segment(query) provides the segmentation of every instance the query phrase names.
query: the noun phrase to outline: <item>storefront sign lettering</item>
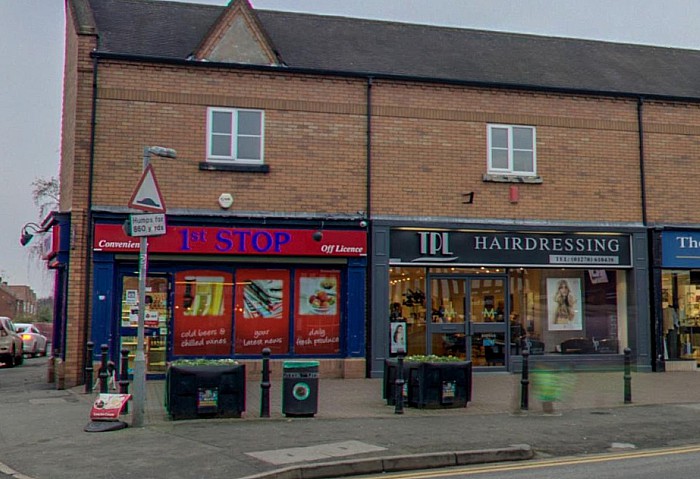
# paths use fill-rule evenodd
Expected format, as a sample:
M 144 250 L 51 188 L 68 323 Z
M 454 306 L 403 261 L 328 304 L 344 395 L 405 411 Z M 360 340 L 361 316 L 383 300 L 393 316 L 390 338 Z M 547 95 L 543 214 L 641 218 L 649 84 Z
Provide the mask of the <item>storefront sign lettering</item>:
M 591 253 L 608 252 L 618 253 L 620 249 L 620 240 L 615 238 L 611 239 L 603 238 L 552 238 L 542 237 L 536 238 L 530 237 L 508 236 L 499 237 L 477 236 L 474 239 L 474 250 L 486 250 L 541 251 L 564 252 L 587 252 Z
M 316 230 L 291 229 L 237 228 L 167 226 L 166 235 L 149 237 L 149 253 L 210 254 L 265 255 L 310 256 L 336 256 L 355 257 L 367 255 L 367 233 L 363 230 L 323 230 L 323 240 L 317 241 L 312 238 Z M 139 252 L 140 242 L 125 235 L 121 225 L 109 224 L 96 224 L 93 244 L 95 251 L 110 252 Z
M 696 231 L 664 231 L 661 233 L 662 253 L 662 266 L 666 268 L 682 268 L 693 269 L 700 268 L 700 232 Z
M 422 231 L 395 229 L 391 231 L 390 243 L 392 263 L 420 263 L 427 264 L 445 262 L 463 265 L 496 265 L 539 266 L 553 265 L 597 266 L 608 265 L 620 267 L 631 267 L 630 235 L 620 234 L 566 234 L 487 232 L 443 231 Z

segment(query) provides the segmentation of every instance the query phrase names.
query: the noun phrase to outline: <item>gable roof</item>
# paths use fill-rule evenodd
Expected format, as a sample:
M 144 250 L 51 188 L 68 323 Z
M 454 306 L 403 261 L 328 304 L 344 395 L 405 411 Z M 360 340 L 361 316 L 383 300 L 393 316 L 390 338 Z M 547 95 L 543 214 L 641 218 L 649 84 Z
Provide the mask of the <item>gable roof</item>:
M 255 10 L 259 23 L 286 67 L 372 75 L 397 75 L 411 78 L 547 89 L 553 89 L 693 99 L 700 99 L 700 51 L 576 39 L 466 29 L 276 11 Z M 90 0 L 99 39 L 97 52 L 185 60 L 196 51 L 226 7 L 151 0 Z

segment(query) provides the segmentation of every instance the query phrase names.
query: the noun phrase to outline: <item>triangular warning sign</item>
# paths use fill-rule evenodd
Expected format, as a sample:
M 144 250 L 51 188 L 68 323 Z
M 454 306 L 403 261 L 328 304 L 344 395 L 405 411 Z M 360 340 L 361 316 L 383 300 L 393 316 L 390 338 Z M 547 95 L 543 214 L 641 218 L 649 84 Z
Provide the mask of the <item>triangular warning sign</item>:
M 144 171 L 140 180 L 128 205 L 129 207 L 152 213 L 166 213 L 166 208 L 156 180 L 152 166 L 150 163 Z

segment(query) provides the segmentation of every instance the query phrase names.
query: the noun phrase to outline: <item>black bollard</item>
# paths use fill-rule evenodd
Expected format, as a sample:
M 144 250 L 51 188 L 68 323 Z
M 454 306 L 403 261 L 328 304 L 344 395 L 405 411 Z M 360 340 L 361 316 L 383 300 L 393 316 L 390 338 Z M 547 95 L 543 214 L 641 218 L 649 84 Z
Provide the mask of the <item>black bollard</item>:
M 404 386 L 405 382 L 404 377 L 404 366 L 403 368 L 405 353 L 404 349 L 399 349 L 397 353 L 397 376 L 395 382 L 395 414 L 404 414 Z
M 86 352 L 85 381 L 85 394 L 91 394 L 93 389 L 93 356 L 94 344 L 92 341 L 88 341 L 86 347 Z M 57 350 L 54 357 L 58 357 L 58 350 Z
M 520 410 L 529 410 L 529 349 L 525 348 L 522 352 L 522 366 L 521 389 L 521 399 Z
M 260 417 L 264 417 L 266 418 L 270 417 L 270 390 L 271 386 L 270 379 L 270 374 L 269 359 L 271 352 L 270 348 L 265 348 L 261 351 L 263 356 L 262 363 L 261 399 Z
M 631 348 L 625 348 L 624 351 L 624 403 L 628 404 L 632 403 L 631 394 Z
M 108 392 L 108 377 L 109 377 L 107 360 L 108 354 L 108 345 L 102 343 L 101 348 L 101 364 L 98 372 L 98 376 L 100 384 L 100 393 L 107 394 Z
M 129 349 L 123 347 L 120 352 L 121 356 L 120 365 L 119 385 L 120 389 L 120 394 L 128 394 L 129 383 L 128 374 L 128 361 Z M 128 408 L 129 404 L 127 400 L 122 410 L 122 414 L 128 413 Z

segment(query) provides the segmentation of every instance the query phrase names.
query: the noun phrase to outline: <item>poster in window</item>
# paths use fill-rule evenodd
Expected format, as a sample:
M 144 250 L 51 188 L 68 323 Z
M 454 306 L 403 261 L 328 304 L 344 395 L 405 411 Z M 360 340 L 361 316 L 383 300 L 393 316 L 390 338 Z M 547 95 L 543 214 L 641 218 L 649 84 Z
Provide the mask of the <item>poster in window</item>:
M 269 348 L 273 354 L 283 354 L 289 352 L 289 270 L 247 269 L 241 269 L 236 271 L 235 344 L 235 354 L 261 354 L 263 348 Z
M 390 354 L 398 354 L 400 351 L 404 353 L 406 352 L 406 322 L 393 322 L 389 324 L 391 329 L 390 332 L 391 336 L 390 349 Z
M 168 316 L 168 279 L 161 277 L 155 277 L 147 276 L 145 286 L 145 298 L 144 321 L 145 326 L 149 328 L 166 328 Z M 129 276 L 124 276 L 123 281 L 121 327 L 137 327 L 138 323 L 139 307 L 139 286 L 137 277 Z
M 578 278 L 547 278 L 548 312 L 548 325 L 550 331 L 582 330 L 582 309 L 581 280 Z
M 296 276 L 296 305 L 294 351 L 299 354 L 340 354 L 340 272 L 336 270 L 320 270 L 298 270 Z
M 227 272 L 204 270 L 193 270 L 175 273 L 175 303 L 173 329 L 173 354 L 177 356 L 229 356 L 231 352 L 231 336 L 233 291 L 232 287 L 233 275 Z

